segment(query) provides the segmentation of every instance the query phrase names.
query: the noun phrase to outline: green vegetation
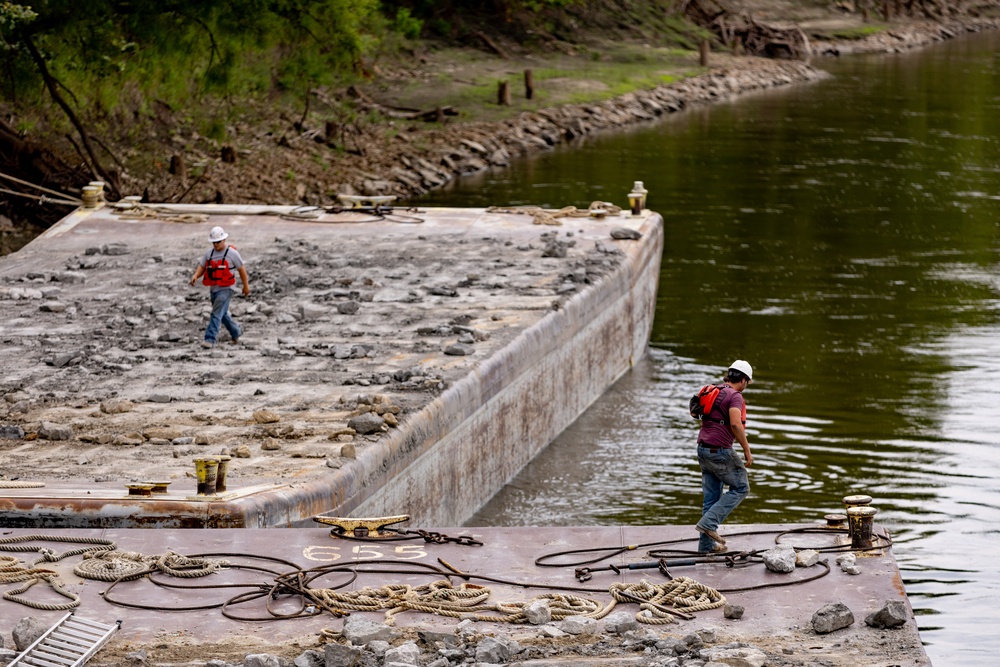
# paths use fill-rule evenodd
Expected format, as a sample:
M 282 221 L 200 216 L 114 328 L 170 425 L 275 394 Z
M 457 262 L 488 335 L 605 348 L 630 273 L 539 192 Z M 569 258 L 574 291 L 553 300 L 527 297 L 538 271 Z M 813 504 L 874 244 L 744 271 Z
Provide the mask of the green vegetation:
M 836 39 L 849 40 L 858 40 L 887 30 L 889 26 L 884 24 L 878 25 L 870 24 L 853 28 L 835 30 L 831 32 L 831 36 Z

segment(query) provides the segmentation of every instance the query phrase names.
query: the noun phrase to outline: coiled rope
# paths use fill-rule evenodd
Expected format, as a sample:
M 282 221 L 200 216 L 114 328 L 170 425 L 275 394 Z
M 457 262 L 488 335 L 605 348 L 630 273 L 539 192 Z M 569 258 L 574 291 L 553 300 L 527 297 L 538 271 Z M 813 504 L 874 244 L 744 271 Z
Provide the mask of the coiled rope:
M 23 566 L 17 558 L 13 556 L 0 555 L 0 583 L 7 583 L 26 582 L 22 587 L 3 592 L 3 599 L 41 610 L 64 611 L 75 609 L 80 603 L 79 596 L 66 590 L 62 585 L 55 571 L 40 568 Z M 45 581 L 56 593 L 70 600 L 70 602 L 61 604 L 43 603 L 19 597 L 22 594 L 38 583 Z
M 103 551 L 84 554 L 84 560 L 75 566 L 74 573 L 78 576 L 89 579 L 110 582 L 133 579 L 155 572 L 161 572 L 178 578 L 193 578 L 205 576 L 218 571 L 227 565 L 227 561 L 204 558 L 191 558 L 169 551 L 161 555 L 146 555 L 136 552 Z
M 716 608 L 726 603 L 725 597 L 717 591 L 692 579 L 682 577 L 662 584 L 654 584 L 645 580 L 635 584 L 613 583 L 609 589 L 613 600 L 606 606 L 594 600 L 566 593 L 545 593 L 525 602 L 489 602 L 491 591 L 489 587 L 465 583 L 455 588 L 448 580 L 439 580 L 423 586 L 393 585 L 349 591 L 330 589 L 306 589 L 305 594 L 321 606 L 348 611 L 385 611 L 385 623 L 392 625 L 396 615 L 409 611 L 484 622 L 527 623 L 526 608 L 537 600 L 547 601 L 552 620 L 560 620 L 573 616 L 582 616 L 598 620 L 604 618 L 620 603 L 639 603 L 640 609 L 636 616 L 637 622 L 658 625 L 676 622 L 676 616 Z
M 582 210 L 574 206 L 567 206 L 560 209 L 546 209 L 533 205 L 508 207 L 492 206 L 486 209 L 486 213 L 497 213 L 531 215 L 533 219 L 533 224 L 555 226 L 563 224 L 558 218 L 569 217 L 581 218 L 595 216 L 603 212 L 603 215 L 616 216 L 621 212 L 622 208 L 610 202 L 594 201 L 589 205 L 588 209 Z

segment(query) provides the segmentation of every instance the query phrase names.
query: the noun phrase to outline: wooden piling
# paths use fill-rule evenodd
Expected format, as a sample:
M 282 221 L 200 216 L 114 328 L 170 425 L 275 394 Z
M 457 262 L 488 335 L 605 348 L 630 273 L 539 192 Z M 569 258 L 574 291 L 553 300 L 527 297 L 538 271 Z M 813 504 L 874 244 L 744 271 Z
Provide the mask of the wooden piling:
M 509 81 L 505 80 L 499 82 L 497 100 L 498 105 L 505 106 L 511 106 L 511 97 Z

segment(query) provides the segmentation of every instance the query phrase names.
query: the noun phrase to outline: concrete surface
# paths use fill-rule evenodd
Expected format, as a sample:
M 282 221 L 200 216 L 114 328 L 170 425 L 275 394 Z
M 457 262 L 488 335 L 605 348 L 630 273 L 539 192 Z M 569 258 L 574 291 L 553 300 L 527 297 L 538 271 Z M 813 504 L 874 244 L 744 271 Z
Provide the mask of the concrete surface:
M 366 213 L 325 214 L 311 219 L 289 207 L 161 206 L 123 213 L 112 207 L 77 211 L 17 253 L 0 258 L 0 488 L 38 482 L 39 488 L 1 488 L 0 525 L 47 527 L 93 526 L 256 527 L 307 525 L 318 512 L 360 516 L 408 513 L 418 521 L 438 525 L 460 525 L 643 355 L 652 324 L 663 236 L 660 215 L 561 218 L 561 226 L 534 225 L 531 215 L 452 209 L 397 212 L 383 218 Z M 240 345 L 231 345 L 225 332 L 212 351 L 199 347 L 209 308 L 207 288 L 187 285 L 213 226 L 223 225 L 248 264 L 251 297 L 233 299 L 232 312 L 246 330 Z M 231 454 L 228 496 L 195 498 L 194 457 Z M 128 497 L 125 483 L 170 480 L 168 492 L 150 499 Z M 380 413 L 375 433 L 352 432 L 348 422 L 366 410 Z M 640 240 L 613 240 L 609 232 L 618 227 L 641 232 Z

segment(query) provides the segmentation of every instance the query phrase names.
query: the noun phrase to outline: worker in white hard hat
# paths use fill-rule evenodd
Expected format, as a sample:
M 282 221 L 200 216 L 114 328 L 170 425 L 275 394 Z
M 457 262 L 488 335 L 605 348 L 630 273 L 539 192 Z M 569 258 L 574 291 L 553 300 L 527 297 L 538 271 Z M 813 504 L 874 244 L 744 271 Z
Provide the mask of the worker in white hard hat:
M 719 527 L 748 494 L 750 489 L 746 467 L 752 466 L 753 459 L 746 431 L 746 404 L 743 397 L 744 390 L 752 383 L 753 370 L 746 360 L 736 360 L 729 367 L 710 411 L 704 416 L 698 436 L 698 459 L 702 471 L 703 493 L 703 514 L 696 527 L 699 534 L 699 553 L 726 552 L 726 541 L 718 532 Z M 742 458 L 734 451 L 733 442 L 739 442 L 743 452 Z M 723 486 L 728 486 L 728 490 L 723 494 Z
M 221 326 L 225 327 L 230 335 L 232 344 L 238 343 L 242 335 L 242 329 L 229 314 L 229 306 L 236 280 L 234 271 L 238 274 L 242 282 L 242 294 L 247 297 L 250 293 L 249 278 L 241 256 L 235 247 L 226 243 L 228 235 L 221 226 L 216 226 L 210 230 L 209 237 L 212 247 L 205 253 L 190 280 L 190 285 L 194 286 L 198 279 L 204 276 L 203 284 L 209 287 L 212 307 L 211 315 L 201 345 L 209 349 L 215 346 Z

